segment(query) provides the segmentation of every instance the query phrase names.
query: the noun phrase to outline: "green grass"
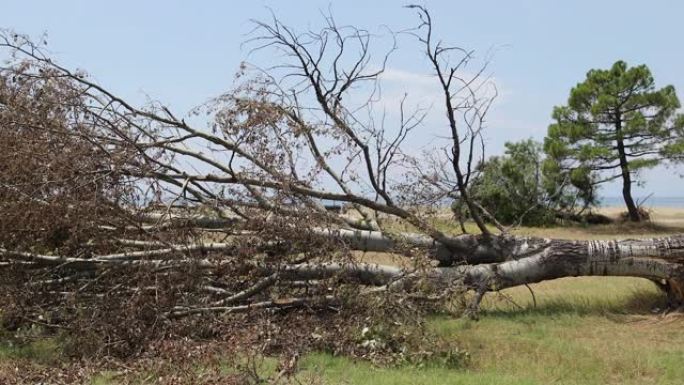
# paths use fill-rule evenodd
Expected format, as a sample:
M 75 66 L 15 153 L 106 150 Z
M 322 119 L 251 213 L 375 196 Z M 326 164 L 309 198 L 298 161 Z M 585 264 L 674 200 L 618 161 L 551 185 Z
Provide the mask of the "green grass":
M 535 384 L 531 379 L 516 378 L 505 373 L 482 372 L 466 370 L 452 370 L 444 368 L 417 368 L 408 366 L 396 368 L 378 368 L 366 362 L 354 361 L 346 358 L 334 357 L 322 354 L 313 354 L 306 357 L 301 364 L 304 371 L 301 375 L 301 379 L 306 379 L 312 377 L 320 379 L 326 384 L 372 384 L 377 385 L 404 384 L 408 385 L 419 384 L 432 384 L 437 385 L 448 384 Z
M 537 302 L 534 308 L 529 291 L 525 287 L 509 289 L 500 295 L 492 294 L 485 298 L 483 312 L 479 321 L 442 316 L 429 319 L 429 326 L 440 335 L 453 340 L 470 353 L 471 359 L 464 369 L 451 369 L 437 365 L 421 368 L 408 365 L 388 368 L 378 368 L 367 362 L 317 353 L 301 358 L 298 379 L 303 383 L 312 378 L 323 384 L 585 384 L 681 384 L 684 377 L 684 316 L 651 314 L 652 307 L 662 305 L 661 295 L 650 281 L 628 278 L 585 277 L 562 279 L 533 285 Z M 39 365 L 53 365 L 59 356 L 59 341 L 47 339 L 20 346 L 0 343 L 0 360 L 30 360 Z M 92 378 L 91 383 L 101 385 L 118 383 L 120 379 L 106 371 Z M 276 360 L 266 359 L 263 364 L 266 372 L 274 371 Z M 203 363 L 198 362 L 198 374 Z
M 0 337 L 0 361 L 5 361 L 15 359 L 29 360 L 36 363 L 45 365 L 54 364 L 60 360 L 61 346 L 60 342 L 54 338 L 37 338 L 29 342 L 18 343 L 5 336 Z
M 429 323 L 440 335 L 454 339 L 472 355 L 468 368 L 458 370 L 435 368 L 422 369 L 409 367 L 378 369 L 367 363 L 319 354 L 311 355 L 304 360 L 302 367 L 309 373 L 319 373 L 326 384 L 639 384 L 681 384 L 684 377 L 684 318 L 678 315 L 664 317 L 651 314 L 651 308 L 660 304 L 663 300 L 651 283 L 644 280 L 624 278 L 571 278 L 536 285 L 537 307 L 532 307 L 530 293 L 523 287 L 504 292 L 510 299 L 492 296 L 486 300 L 484 313 L 479 321 L 452 318 L 444 316 L 433 318 Z
M 116 378 L 116 373 L 106 371 L 100 373 L 96 375 L 90 379 L 90 384 L 93 385 L 108 385 L 115 384 L 117 383 Z

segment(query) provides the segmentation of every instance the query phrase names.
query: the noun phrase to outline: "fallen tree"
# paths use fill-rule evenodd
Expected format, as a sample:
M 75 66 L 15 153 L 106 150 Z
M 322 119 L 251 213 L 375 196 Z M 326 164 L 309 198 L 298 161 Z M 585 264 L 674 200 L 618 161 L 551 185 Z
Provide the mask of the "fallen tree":
M 23 318 L 57 327 L 81 312 L 106 318 L 124 317 L 125 331 L 141 331 L 198 314 L 233 314 L 259 310 L 316 307 L 328 309 L 358 298 L 387 295 L 416 302 L 449 301 L 471 289 L 477 294 L 468 311 L 475 312 L 485 292 L 570 276 L 631 276 L 654 280 L 667 292 L 672 308 L 684 305 L 684 236 L 636 240 L 576 241 L 515 236 L 469 195 L 469 185 L 485 152 L 482 137 L 486 115 L 496 94 L 482 66 L 466 77 L 474 53 L 434 40 L 431 16 L 424 8 L 414 6 L 421 24 L 407 32 L 389 34 L 388 52 L 377 61 L 371 59 L 373 34 L 353 27 L 340 27 L 328 16 L 321 31 L 299 34 L 276 19 L 258 24 L 252 41 L 257 52 L 284 53 L 284 63 L 267 70 L 244 64 L 237 88 L 197 110 L 213 117 L 207 129 L 198 128 L 159 103 L 137 108 L 82 73 L 60 66 L 27 38 L 5 31 L 0 42 L 12 59 L 0 71 L 0 119 L 4 135 L 14 135 L 26 147 L 9 149 L 36 166 L 23 173 L 9 160 L 2 169 L 3 234 L 0 240 L 0 265 L 6 297 L 12 299 Z M 448 138 L 442 147 L 418 157 L 406 144 L 431 111 L 419 108 L 410 110 L 406 98 L 399 100 L 393 129 L 377 116 L 379 88 L 398 40 L 407 37 L 421 49 L 442 98 Z M 434 214 L 447 200 L 457 200 L 466 207 L 479 232 L 458 234 L 441 230 L 433 223 Z M 384 252 L 404 257 L 402 264 L 387 266 L 358 262 L 356 251 Z M 345 203 L 345 210 L 327 210 L 323 200 Z M 39 224 L 18 221 L 27 210 Z M 46 226 L 59 219 L 60 227 L 47 231 Z M 38 132 L 42 141 L 29 140 Z

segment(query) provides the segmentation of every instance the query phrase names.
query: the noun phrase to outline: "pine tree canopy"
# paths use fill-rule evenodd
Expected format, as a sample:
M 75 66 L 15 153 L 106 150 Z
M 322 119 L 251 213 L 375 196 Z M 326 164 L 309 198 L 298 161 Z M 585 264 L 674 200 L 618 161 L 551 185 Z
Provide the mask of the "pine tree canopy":
M 571 181 L 590 181 L 594 185 L 620 178 L 623 178 L 623 193 L 630 214 L 636 207 L 630 207 L 631 193 L 630 185 L 635 181 L 639 171 L 653 167 L 664 162 L 675 162 L 684 160 L 684 115 L 678 112 L 681 105 L 672 85 L 657 89 L 652 74 L 646 65 L 630 67 L 623 61 L 618 61 L 609 70 L 593 69 L 588 72 L 585 80 L 572 88 L 567 105 L 555 107 L 553 111 L 554 124 L 549 126 L 544 148 L 555 168 L 568 174 Z

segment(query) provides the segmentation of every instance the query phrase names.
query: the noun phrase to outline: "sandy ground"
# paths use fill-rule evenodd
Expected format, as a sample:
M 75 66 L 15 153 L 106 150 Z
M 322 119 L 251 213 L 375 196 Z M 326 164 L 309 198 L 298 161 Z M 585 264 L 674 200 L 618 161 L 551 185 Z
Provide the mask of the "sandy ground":
M 684 227 L 684 208 L 657 207 L 647 208 L 651 215 L 651 221 L 655 223 L 670 226 Z M 609 207 L 605 208 L 602 208 L 596 211 L 608 216 L 616 217 L 621 213 L 627 210 L 623 207 Z
M 684 227 L 684 208 L 662 207 L 646 207 L 651 216 L 651 222 L 668 226 Z M 603 214 L 613 218 L 617 218 L 622 213 L 626 212 L 626 208 L 618 206 L 594 209 L 595 212 Z M 446 208 L 442 208 L 434 211 L 431 215 L 439 219 L 448 220 L 454 217 L 450 209 Z M 352 210 L 345 213 L 346 216 L 355 219 L 359 219 L 360 217 L 357 213 Z

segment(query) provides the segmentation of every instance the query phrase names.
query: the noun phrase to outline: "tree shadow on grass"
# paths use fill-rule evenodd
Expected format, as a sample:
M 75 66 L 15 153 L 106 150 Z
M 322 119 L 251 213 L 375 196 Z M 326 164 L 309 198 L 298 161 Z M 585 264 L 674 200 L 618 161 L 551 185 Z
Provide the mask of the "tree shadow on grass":
M 499 304 L 483 308 L 481 315 L 490 318 L 498 318 L 511 319 L 538 316 L 552 317 L 562 315 L 592 316 L 647 315 L 656 314 L 665 310 L 667 305 L 667 298 L 664 293 L 656 291 L 648 291 L 634 290 L 622 297 L 601 299 L 594 296 L 579 296 L 570 294 L 566 297 L 559 297 L 541 300 L 535 305 L 531 303 L 517 304 L 505 299 L 499 300 L 508 303 L 503 305 Z
M 662 223 L 647 221 L 644 222 L 637 223 L 629 222 L 618 222 L 607 225 L 597 225 L 579 226 L 582 228 L 590 229 L 592 233 L 609 236 L 643 236 L 644 233 L 653 234 L 665 234 L 684 233 L 684 226 L 668 225 Z

